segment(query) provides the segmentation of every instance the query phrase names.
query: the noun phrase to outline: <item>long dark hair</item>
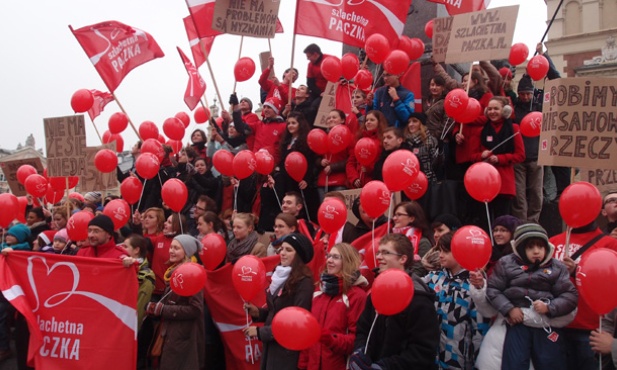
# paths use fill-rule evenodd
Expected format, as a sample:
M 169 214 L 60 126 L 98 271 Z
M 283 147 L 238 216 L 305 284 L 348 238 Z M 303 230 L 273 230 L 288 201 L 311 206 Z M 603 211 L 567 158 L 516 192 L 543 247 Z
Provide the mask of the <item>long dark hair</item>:
M 299 125 L 298 130 L 298 135 L 296 140 L 294 144 L 294 150 L 304 153 L 308 152 L 309 150 L 307 141 L 307 137 L 310 130 L 310 126 L 308 122 L 303 114 L 299 112 L 292 112 L 286 117 L 296 119 Z M 290 144 L 293 138 L 291 134 L 286 129 L 282 139 L 280 145 L 279 153 L 285 153 L 289 144 Z
M 296 253 L 292 262 L 291 267 L 291 271 L 289 276 L 285 284 L 285 290 L 289 295 L 293 295 L 295 290 L 302 279 L 307 278 L 312 279 L 312 272 L 308 266 L 304 263 L 297 253 Z
M 403 207 L 405 211 L 409 216 L 414 217 L 413 221 L 409 223 L 408 227 L 409 226 L 420 229 L 422 232 L 422 236 L 427 238 L 431 243 L 432 246 L 434 243 L 433 233 L 430 232 L 428 221 L 426 217 L 423 209 L 418 202 L 412 201 L 406 202 L 401 202 L 394 207 L 395 212 L 399 207 Z
M 214 232 L 220 234 L 228 242 L 228 237 L 227 230 L 225 225 L 222 221 L 217 215 L 217 214 L 211 211 L 207 211 L 202 215 L 200 217 L 203 221 L 207 223 L 212 223 L 212 228 Z

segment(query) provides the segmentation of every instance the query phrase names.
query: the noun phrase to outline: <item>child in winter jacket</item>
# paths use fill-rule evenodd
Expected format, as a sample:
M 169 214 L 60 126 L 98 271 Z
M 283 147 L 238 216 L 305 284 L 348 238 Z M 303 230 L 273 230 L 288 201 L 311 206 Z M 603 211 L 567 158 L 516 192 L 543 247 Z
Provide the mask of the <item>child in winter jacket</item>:
M 559 329 L 548 328 L 534 328 L 523 324 L 524 316 L 521 308 L 532 306 L 537 313 L 553 317 L 563 316 L 576 309 L 578 298 L 577 290 L 570 280 L 568 270 L 564 264 L 553 258 L 554 246 L 548 242 L 547 232 L 539 225 L 530 223 L 519 226 L 514 233 L 513 253 L 503 257 L 496 263 L 494 273 L 488 279 L 487 296 L 494 308 L 507 318 L 508 324 L 503 351 L 502 369 L 528 369 L 531 361 L 536 369 L 567 368 L 564 342 Z
M 8 230 L 5 237 L 5 241 L 0 245 L 0 249 L 5 253 L 14 250 L 31 250 L 31 246 L 28 242 L 31 232 L 27 225 L 21 224 L 16 224 Z

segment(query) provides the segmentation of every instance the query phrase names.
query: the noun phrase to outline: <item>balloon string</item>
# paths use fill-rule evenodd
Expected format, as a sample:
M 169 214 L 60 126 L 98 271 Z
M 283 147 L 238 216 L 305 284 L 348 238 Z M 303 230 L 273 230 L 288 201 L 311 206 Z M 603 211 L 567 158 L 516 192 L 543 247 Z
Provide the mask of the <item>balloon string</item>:
M 238 184 L 234 185 L 234 210 L 237 211 L 237 199 L 238 195 L 239 181 Z
M 305 197 L 303 190 L 304 189 L 300 189 L 305 210 L 306 215 L 309 222 L 310 223 L 311 221 L 307 205 Z
M 176 212 L 178 213 L 178 221 L 180 226 L 181 232 L 181 234 L 184 234 L 183 228 L 182 221 L 181 217 L 180 212 Z
M 602 331 L 602 315 L 599 315 L 599 322 L 598 331 L 601 335 Z M 602 355 L 600 355 L 599 358 L 599 370 L 601 370 L 603 369 L 602 362 Z
M 504 144 L 509 141 L 517 135 L 520 134 L 520 131 L 519 131 L 510 136 L 494 147 L 490 150 L 492 152 Z M 485 160 L 486 161 L 488 158 L 485 159 Z
M 157 173 L 158 179 L 161 187 L 163 186 L 162 179 L 161 181 L 160 173 Z
M 375 317 L 373 321 L 370 329 L 368 334 L 364 350 L 364 354 L 368 353 L 367 352 L 367 349 L 369 344 L 371 335 L 376 321 L 379 315 L 376 311 Z
M 147 180 L 148 179 L 144 179 L 144 182 L 142 186 L 141 192 L 137 206 L 137 210 L 139 210 L 143 195 L 145 187 Z
M 485 201 L 485 206 L 487 218 L 488 226 L 490 237 L 491 242 L 493 242 L 493 234 L 491 224 L 491 220 L 490 215 L 488 202 Z
M 172 290 L 170 288 L 169 292 L 168 292 L 160 298 L 158 302 L 162 302 L 171 292 L 172 294 Z
M 570 226 L 567 226 L 566 229 L 565 249 L 565 256 L 570 257 L 570 250 L 569 243 L 570 245 L 570 240 L 572 229 Z
M 275 195 L 278 205 L 282 212 L 282 208 L 280 199 L 277 192 L 274 188 L 271 188 L 273 191 Z
M 250 353 L 251 363 L 254 364 L 254 357 L 252 343 L 251 338 L 248 334 L 247 336 L 249 343 L 249 349 Z M 246 325 L 247 329 L 248 328 L 250 324 L 249 319 L 248 309 L 245 309 Z M 246 302 L 243 298 L 243 308 L 246 303 Z
M 373 253 L 374 266 L 377 267 L 376 256 L 375 247 L 374 242 L 375 244 L 375 227 L 376 219 L 373 219 L 372 226 L 372 241 L 371 246 Z
M 393 202 L 394 198 L 394 194 L 392 193 L 391 195 L 390 204 L 388 208 L 387 228 L 387 234 L 390 234 L 390 224 L 392 212 Z

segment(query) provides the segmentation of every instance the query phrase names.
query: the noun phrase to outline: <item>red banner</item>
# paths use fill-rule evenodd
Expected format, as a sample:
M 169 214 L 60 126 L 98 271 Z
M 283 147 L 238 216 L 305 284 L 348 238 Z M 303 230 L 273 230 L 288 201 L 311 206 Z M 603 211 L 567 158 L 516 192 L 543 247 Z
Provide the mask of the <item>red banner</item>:
M 94 102 L 92 106 L 88 111 L 91 120 L 93 120 L 100 115 L 104 108 L 107 104 L 114 100 L 113 95 L 107 92 L 103 92 L 93 89 L 89 91 L 93 94 Z
M 204 94 L 206 89 L 206 83 L 200 75 L 198 71 L 195 67 L 178 46 L 177 49 L 184 64 L 189 77 L 187 86 L 184 97 L 184 101 L 191 112 L 197 105 Z
M 122 263 L 112 260 L 26 252 L 11 252 L 9 257 L 0 256 L 0 289 L 7 300 L 26 318 L 30 332 L 30 340 L 28 357 L 29 365 L 41 369 L 53 370 L 82 369 L 107 369 L 113 364 L 114 370 L 134 370 L 136 365 L 137 335 L 137 281 L 135 269 L 123 267 Z
M 447 11 L 449 15 L 453 16 L 454 15 L 472 12 L 483 10 L 487 9 L 490 3 L 490 0 L 427 0 L 427 1 L 445 5 Z
M 422 106 L 421 65 L 419 62 L 415 62 L 410 65 L 405 73 L 400 80 L 401 85 L 409 90 L 414 94 L 415 112 L 422 112 L 423 110 Z
M 351 46 L 364 47 L 366 38 L 375 33 L 381 33 L 390 40 L 398 40 L 403 31 L 411 1 L 412 0 L 367 0 L 345 1 L 309 0 L 298 0 L 296 14 L 295 33 L 305 35 L 319 37 L 344 43 Z
M 107 21 L 74 30 L 69 26 L 74 35 L 88 56 L 112 94 L 127 74 L 133 69 L 147 62 L 165 55 L 151 35 L 139 29 L 128 26 L 116 21 Z
M 204 37 L 200 39 L 197 32 L 195 28 L 195 24 L 190 16 L 186 16 L 183 20 L 185 28 L 191 49 L 192 54 L 195 65 L 198 68 L 206 61 L 213 45 L 214 40 L 215 36 Z

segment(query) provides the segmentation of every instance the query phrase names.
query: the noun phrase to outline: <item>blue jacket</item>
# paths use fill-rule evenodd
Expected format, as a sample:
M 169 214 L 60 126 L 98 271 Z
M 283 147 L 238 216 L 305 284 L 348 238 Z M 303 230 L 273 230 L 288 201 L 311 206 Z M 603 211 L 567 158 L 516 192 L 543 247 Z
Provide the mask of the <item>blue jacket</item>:
M 383 86 L 375 91 L 372 106 L 367 106 L 367 111 L 372 110 L 372 109 L 381 111 L 386 117 L 389 126 L 394 126 L 400 128 L 406 127 L 409 117 L 414 111 L 415 102 L 413 93 L 401 85 L 396 88 L 399 100 L 394 103 L 388 92 L 389 86 Z

